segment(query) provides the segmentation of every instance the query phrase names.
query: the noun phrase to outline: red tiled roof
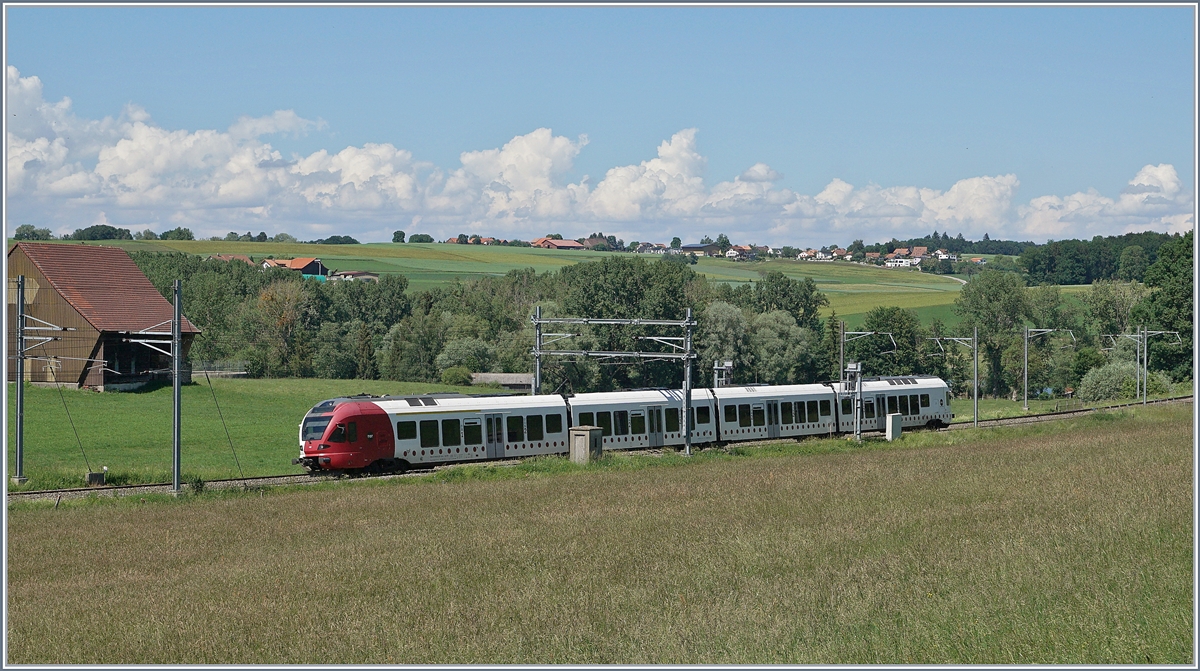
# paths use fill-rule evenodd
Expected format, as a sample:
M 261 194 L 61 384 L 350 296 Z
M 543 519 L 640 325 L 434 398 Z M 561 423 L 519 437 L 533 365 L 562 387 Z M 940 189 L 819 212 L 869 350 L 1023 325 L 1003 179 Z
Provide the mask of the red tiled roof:
M 10 256 L 19 247 L 59 293 L 98 331 L 139 331 L 162 325 L 154 330 L 169 331 L 169 325 L 163 323 L 173 319 L 173 306 L 157 290 L 124 250 L 115 247 L 19 242 L 8 251 Z M 181 327 L 182 332 L 200 333 L 198 329 L 184 317 Z
M 239 254 L 212 254 L 210 258 L 227 262 L 234 260 L 241 261 L 254 266 L 253 262 L 248 256 Z
M 301 270 L 318 259 L 314 257 L 310 258 L 295 258 L 287 261 L 287 267 L 296 270 Z

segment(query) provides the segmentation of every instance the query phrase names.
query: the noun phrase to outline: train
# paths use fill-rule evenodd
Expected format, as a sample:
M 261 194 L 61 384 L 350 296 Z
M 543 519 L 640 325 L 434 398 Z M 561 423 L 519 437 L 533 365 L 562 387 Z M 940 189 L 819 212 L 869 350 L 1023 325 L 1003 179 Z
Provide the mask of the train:
M 574 426 L 600 426 L 604 450 L 629 450 L 684 446 L 683 392 L 674 388 L 556 395 L 491 395 L 435 394 L 415 396 L 351 396 L 326 400 L 311 408 L 299 426 L 300 455 L 292 461 L 310 472 L 353 473 L 401 472 L 409 468 L 530 456 L 568 453 L 568 429 Z M 693 389 L 687 418 L 693 446 L 702 447 L 744 441 L 842 434 L 854 432 L 853 397 L 839 381 L 816 384 L 745 386 Z M 864 377 L 862 381 L 862 430 L 882 432 L 887 414 L 900 414 L 902 428 L 941 428 L 952 419 L 949 385 L 935 376 Z

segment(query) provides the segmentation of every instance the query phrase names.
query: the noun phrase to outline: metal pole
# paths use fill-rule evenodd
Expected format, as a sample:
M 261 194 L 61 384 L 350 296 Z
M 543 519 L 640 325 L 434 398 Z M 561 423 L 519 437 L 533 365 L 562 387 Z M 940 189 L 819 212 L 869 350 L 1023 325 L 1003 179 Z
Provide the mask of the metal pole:
M 973 413 L 974 417 L 973 422 L 974 427 L 978 427 L 979 418 L 978 401 L 979 384 L 978 361 L 978 328 L 975 326 L 973 334 L 973 344 L 974 372 Z
M 1148 401 L 1148 370 L 1149 348 L 1149 331 L 1143 327 L 1143 337 L 1145 341 L 1143 361 L 1143 405 L 1145 406 Z
M 845 324 L 844 320 L 839 321 L 840 326 L 839 347 L 839 381 L 844 383 L 845 379 Z
M 692 322 L 692 311 L 689 307 L 686 311 L 684 372 L 683 387 L 684 406 L 682 415 L 685 443 L 685 456 L 691 456 L 691 425 L 690 421 L 691 389 Z
M 536 395 L 540 394 L 541 388 L 541 360 L 542 338 L 541 311 L 541 307 L 536 305 L 534 314 L 535 332 L 535 344 L 534 351 L 535 365 L 534 378 L 532 388 L 532 394 Z
M 1024 358 L 1023 381 L 1023 409 L 1027 411 L 1029 409 L 1028 404 L 1027 392 L 1028 388 L 1028 356 L 1029 334 L 1029 328 L 1025 326 L 1024 333 Z
M 25 340 L 24 329 L 25 323 L 24 296 L 25 278 L 23 274 L 17 277 L 16 300 L 16 394 L 15 445 L 15 473 L 11 479 L 14 484 L 24 484 L 27 480 L 23 475 L 23 439 L 24 417 L 24 400 Z
M 180 471 L 181 453 L 181 304 L 181 280 L 176 279 L 174 283 L 174 307 L 172 323 L 172 345 L 171 349 L 173 378 L 173 404 L 174 408 L 173 425 L 173 492 L 177 494 L 181 491 L 181 475 Z

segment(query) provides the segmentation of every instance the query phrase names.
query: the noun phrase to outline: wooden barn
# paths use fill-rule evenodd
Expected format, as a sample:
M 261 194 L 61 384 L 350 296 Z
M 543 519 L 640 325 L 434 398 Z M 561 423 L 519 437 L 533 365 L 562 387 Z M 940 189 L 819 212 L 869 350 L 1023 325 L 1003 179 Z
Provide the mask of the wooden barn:
M 55 336 L 60 338 L 26 351 L 25 380 L 104 390 L 136 388 L 157 377 L 169 377 L 171 358 L 139 343 L 127 341 L 139 332 L 169 332 L 174 307 L 156 289 L 122 248 L 86 245 L 18 242 L 8 250 L 8 353 L 16 352 L 16 277 L 25 275 L 25 314 L 53 325 L 75 329 L 67 332 L 27 331 L 27 336 Z M 184 317 L 181 326 L 184 356 L 199 330 Z M 9 358 L 8 381 L 15 381 L 15 359 Z M 31 318 L 27 326 L 43 326 Z

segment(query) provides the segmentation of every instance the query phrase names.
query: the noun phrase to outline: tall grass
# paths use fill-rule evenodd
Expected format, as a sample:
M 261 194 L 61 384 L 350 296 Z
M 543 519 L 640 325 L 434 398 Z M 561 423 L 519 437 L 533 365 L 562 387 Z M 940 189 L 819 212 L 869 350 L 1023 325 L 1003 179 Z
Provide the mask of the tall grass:
M 516 469 L 457 468 L 430 482 L 381 481 L 254 495 L 218 494 L 160 502 L 18 507 L 9 510 L 9 663 L 1080 663 L 1192 663 L 1192 441 L 1189 408 L 1155 408 L 1046 426 L 910 435 L 897 444 L 824 441 L 660 461 L 651 469 L 626 456 L 583 469 L 550 458 Z

